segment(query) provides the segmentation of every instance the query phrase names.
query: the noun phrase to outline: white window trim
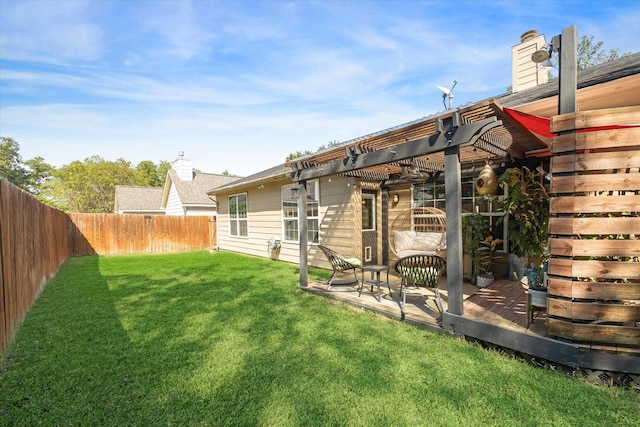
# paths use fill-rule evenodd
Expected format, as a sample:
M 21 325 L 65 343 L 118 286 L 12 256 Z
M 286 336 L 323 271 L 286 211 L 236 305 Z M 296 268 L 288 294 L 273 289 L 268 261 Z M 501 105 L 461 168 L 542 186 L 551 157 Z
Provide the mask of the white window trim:
M 283 195 L 283 189 L 298 186 L 298 184 L 292 184 L 282 185 L 280 193 L 281 197 L 280 205 L 281 213 L 282 241 L 290 243 L 300 243 L 300 217 L 298 207 L 296 217 L 285 218 L 283 206 L 284 202 Z M 319 180 L 307 181 L 307 184 L 314 183 L 316 188 L 316 196 L 315 200 L 318 204 L 318 216 L 311 216 L 307 217 L 307 221 L 315 219 L 318 223 L 318 242 L 308 241 L 308 244 L 316 245 L 320 244 L 320 185 Z M 285 228 L 285 220 L 293 221 L 294 219 L 297 220 L 298 229 L 297 238 L 296 240 L 287 239 L 287 236 Z M 296 198 L 296 203 L 299 201 Z
M 242 193 L 232 194 L 228 196 L 228 230 L 228 236 L 232 238 L 249 239 L 249 222 L 248 195 L 247 191 Z M 237 201 L 238 196 L 241 196 L 244 195 L 246 199 L 246 219 L 232 218 L 230 210 L 231 204 L 230 199 L 234 197 L 236 198 L 236 206 L 238 206 Z M 240 226 L 239 228 L 240 221 L 246 221 L 246 235 L 238 234 L 232 234 L 232 224 L 235 220 L 236 224 L 236 230 L 240 231 Z

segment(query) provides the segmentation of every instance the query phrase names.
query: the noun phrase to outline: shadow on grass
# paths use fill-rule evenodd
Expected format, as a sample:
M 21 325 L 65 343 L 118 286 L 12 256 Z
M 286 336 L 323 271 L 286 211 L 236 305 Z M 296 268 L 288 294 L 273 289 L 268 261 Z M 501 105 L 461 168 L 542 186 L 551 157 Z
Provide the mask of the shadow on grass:
M 46 424 L 121 425 L 175 424 L 182 425 L 414 425 L 504 424 L 537 425 L 552 422 L 557 425 L 571 425 L 591 418 L 623 426 L 638 410 L 628 409 L 631 398 L 617 402 L 610 393 L 512 361 L 457 340 L 444 338 L 297 290 L 297 269 L 293 265 L 221 252 L 214 255 L 199 252 L 184 254 L 73 259 L 66 263 L 33 308 L 12 347 L 15 364 L 0 377 L 0 410 L 9 425 L 32 425 L 46 419 Z M 531 410 L 532 398 L 546 409 L 541 416 Z M 577 400 L 583 405 L 566 405 L 567 398 Z

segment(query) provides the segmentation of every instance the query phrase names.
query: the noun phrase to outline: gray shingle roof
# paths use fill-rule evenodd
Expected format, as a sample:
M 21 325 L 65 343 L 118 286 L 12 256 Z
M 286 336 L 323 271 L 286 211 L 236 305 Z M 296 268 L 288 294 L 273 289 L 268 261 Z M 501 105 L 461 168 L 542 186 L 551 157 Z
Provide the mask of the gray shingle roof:
M 216 203 L 208 196 L 207 192 L 212 188 L 221 186 L 240 179 L 240 177 L 215 174 L 201 173 L 195 173 L 192 181 L 181 181 L 174 170 L 169 170 L 170 177 L 183 205 L 213 205 Z
M 145 211 L 160 210 L 163 192 L 163 188 L 116 185 L 115 190 L 115 196 L 118 210 L 125 211 Z
M 615 60 L 588 68 L 577 73 L 577 85 L 578 89 L 599 84 L 640 73 L 640 53 L 636 53 Z M 499 95 L 477 102 L 470 102 L 463 107 L 480 104 L 490 100 L 497 100 L 503 107 L 514 107 L 538 100 L 558 95 L 558 79 L 556 78 L 544 84 L 512 94 L 508 93 Z M 282 176 L 293 171 L 291 167 L 281 164 L 222 186 L 209 190 L 210 195 L 220 190 L 227 190 L 270 178 Z M 358 141 L 433 119 L 443 113 L 436 113 L 431 115 L 370 134 L 346 141 L 341 144 L 346 146 Z
M 591 67 L 577 72 L 577 87 L 578 89 L 604 83 L 640 73 L 640 53 L 636 53 L 618 59 Z M 558 88 L 559 78 L 554 78 L 548 82 L 535 87 L 511 94 L 505 94 L 494 98 L 503 106 L 508 107 L 514 107 L 538 100 L 554 96 L 558 94 Z
M 214 187 L 210 187 L 209 192 L 210 194 L 214 194 L 220 190 L 227 190 L 249 184 L 255 182 L 263 181 L 269 179 L 283 176 L 293 171 L 291 167 L 282 164 L 259 172 L 255 174 L 248 176 L 226 184 Z

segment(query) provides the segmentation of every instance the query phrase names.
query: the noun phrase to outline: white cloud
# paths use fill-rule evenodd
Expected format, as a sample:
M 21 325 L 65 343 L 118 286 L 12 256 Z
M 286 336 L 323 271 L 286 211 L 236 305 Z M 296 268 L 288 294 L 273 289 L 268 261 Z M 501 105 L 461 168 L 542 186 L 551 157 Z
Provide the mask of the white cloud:
M 638 6 L 624 3 L 625 12 L 601 2 L 423 2 L 345 2 L 79 1 L 0 1 L 1 133 L 20 141 L 23 158 L 41 156 L 51 163 L 62 164 L 96 154 L 111 159 L 122 157 L 133 162 L 144 160 L 172 160 L 180 149 L 193 159 L 196 167 L 205 171 L 229 171 L 246 175 L 281 163 L 289 152 L 314 148 L 333 140 L 345 141 L 404 123 L 443 109 L 438 85 L 450 87 L 456 79 L 454 106 L 500 94 L 511 84 L 511 50 L 523 32 L 533 27 L 551 37 L 575 21 L 581 34 L 592 33 L 608 47 L 636 51 Z
M 102 30 L 94 21 L 89 8 L 91 4 L 87 1 L 27 1 L 3 1 L 0 22 L 2 29 L 0 37 L 0 50 L 4 59 L 28 60 L 42 62 L 55 62 L 75 60 L 93 60 L 101 57 L 102 51 Z

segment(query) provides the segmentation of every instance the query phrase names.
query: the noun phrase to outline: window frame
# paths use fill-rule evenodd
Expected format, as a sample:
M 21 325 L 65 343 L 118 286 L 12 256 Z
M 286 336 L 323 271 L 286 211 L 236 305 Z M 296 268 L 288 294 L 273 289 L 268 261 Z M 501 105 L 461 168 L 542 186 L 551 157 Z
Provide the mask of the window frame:
M 299 184 L 286 184 L 281 186 L 281 211 L 282 241 L 290 243 L 300 243 L 300 218 L 298 204 L 298 196 L 294 194 Z M 307 182 L 307 222 L 308 244 L 320 244 L 320 195 L 319 180 L 312 180 Z M 291 197 L 284 199 L 287 192 L 291 193 Z M 314 197 L 310 202 L 309 197 Z M 309 191 L 312 185 L 313 189 Z M 291 237 L 295 234 L 295 238 Z
M 248 227 L 249 222 L 248 213 L 248 195 L 247 191 L 242 193 L 233 194 L 228 196 L 228 227 L 229 225 L 228 233 L 230 237 L 243 238 L 249 238 Z M 240 212 L 239 208 L 242 204 L 238 200 L 244 195 L 244 212 Z M 232 212 L 232 206 L 235 206 L 235 212 Z M 235 202 L 231 201 L 235 198 Z M 244 213 L 244 217 L 240 216 Z M 245 227 L 241 227 L 243 223 Z M 241 232 L 244 231 L 244 234 Z
M 489 221 L 491 233 L 493 237 L 503 239 L 497 250 L 505 253 L 508 249 L 508 217 L 501 224 L 494 227 L 498 218 L 504 217 L 504 212 L 500 209 L 498 199 L 503 195 L 493 196 L 487 196 L 479 195 L 475 186 L 475 177 L 463 177 L 461 181 L 462 193 L 462 205 L 471 204 L 472 212 L 478 213 L 486 217 Z M 445 206 L 446 200 L 445 196 L 444 181 L 436 181 L 427 183 L 416 183 L 411 186 L 411 203 L 412 207 L 434 207 L 445 210 Z M 416 193 L 417 187 L 423 187 L 422 193 L 431 191 L 432 198 L 416 199 Z M 482 211 L 479 209 L 484 202 L 486 209 Z M 504 194 L 508 194 L 508 189 L 504 188 Z M 471 193 L 467 192 L 471 186 Z
M 364 209 L 365 204 L 365 199 L 370 200 L 371 211 L 370 213 L 372 220 L 373 224 L 373 228 L 365 228 L 364 219 L 362 217 L 362 231 L 377 231 L 377 216 L 376 197 L 376 193 L 370 192 L 362 192 L 362 195 L 361 195 L 363 203 L 362 203 Z

